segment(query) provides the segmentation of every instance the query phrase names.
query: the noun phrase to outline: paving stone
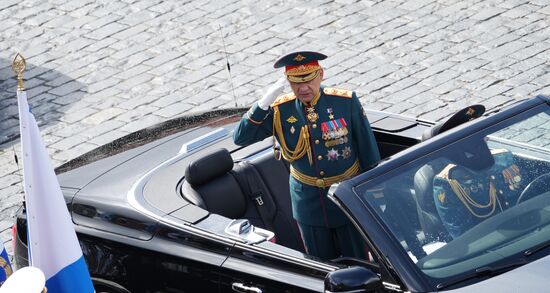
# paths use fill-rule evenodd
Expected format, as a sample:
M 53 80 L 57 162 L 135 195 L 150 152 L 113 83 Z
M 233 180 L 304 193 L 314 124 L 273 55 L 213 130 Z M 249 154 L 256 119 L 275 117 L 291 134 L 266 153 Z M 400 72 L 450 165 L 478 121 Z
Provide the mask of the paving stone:
M 362 103 L 373 109 L 393 111 L 438 122 L 465 105 L 480 102 L 490 108 L 510 103 L 527 95 L 550 91 L 547 62 L 550 58 L 548 15 L 550 11 L 546 0 L 437 1 L 433 0 L 389 1 L 320 0 L 307 2 L 283 1 L 264 3 L 241 2 L 236 0 L 214 1 L 135 0 L 111 2 L 88 0 L 24 1 L 4 0 L 0 2 L 0 36 L 3 40 L 0 45 L 0 141 L 17 138 L 18 130 L 17 114 L 8 109 L 17 107 L 13 96 L 16 81 L 9 67 L 15 51 L 27 57 L 26 86 L 46 143 L 55 163 L 59 164 L 143 126 L 200 110 L 228 107 L 234 105 L 233 91 L 240 105 L 251 105 L 266 87 L 279 77 L 280 71 L 272 69 L 272 64 L 282 54 L 299 49 L 318 50 L 330 56 L 321 62 L 325 69 L 325 84 L 356 90 Z M 0 158 L 0 180 L 16 170 L 8 154 L 7 159 Z M 86 137 L 86 142 L 69 141 L 74 132 L 77 137 Z M 154 117 L 145 122 L 132 121 L 145 115 Z M 227 57 L 231 65 L 231 83 L 226 66 Z M 16 206 L 8 206 L 6 211 L 13 211 Z M 0 151 L 12 145 L 3 144 Z M 127 127 L 129 121 L 138 122 Z
M 140 119 L 124 125 L 121 129 L 123 131 L 130 133 L 152 126 L 165 120 L 161 117 L 154 115 L 149 115 Z
M 53 144 L 48 146 L 49 149 L 66 150 L 87 141 L 88 139 L 89 138 L 79 135 L 73 135 L 73 136 L 66 138 L 62 139 L 59 141 Z

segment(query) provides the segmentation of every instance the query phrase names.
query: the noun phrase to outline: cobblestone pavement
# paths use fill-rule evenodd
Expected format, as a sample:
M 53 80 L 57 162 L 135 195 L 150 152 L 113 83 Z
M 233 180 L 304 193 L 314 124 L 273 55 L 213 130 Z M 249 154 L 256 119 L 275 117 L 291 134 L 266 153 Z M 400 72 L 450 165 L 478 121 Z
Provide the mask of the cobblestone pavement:
M 0 236 L 11 253 L 10 232 L 14 214 L 22 202 L 20 176 L 12 155 L 19 150 L 17 106 L 15 95 L 16 81 L 9 65 L 18 51 L 27 59 L 27 70 L 24 76 L 29 98 L 49 152 L 55 166 L 125 134 L 171 118 L 209 109 L 235 106 L 233 87 L 238 106 L 249 105 L 260 96 L 262 90 L 282 74 L 271 67 L 278 56 L 299 49 L 317 50 L 331 56 L 324 61 L 326 84 L 356 90 L 367 107 L 438 121 L 467 104 L 482 103 L 489 109 L 535 94 L 549 92 L 550 0 L 405 0 L 383 1 L 325 0 L 302 1 L 294 0 L 263 1 L 210 0 L 185 1 L 175 0 L 1 0 L 0 5 L 0 190 Z M 226 67 L 226 57 L 231 65 L 231 79 Z

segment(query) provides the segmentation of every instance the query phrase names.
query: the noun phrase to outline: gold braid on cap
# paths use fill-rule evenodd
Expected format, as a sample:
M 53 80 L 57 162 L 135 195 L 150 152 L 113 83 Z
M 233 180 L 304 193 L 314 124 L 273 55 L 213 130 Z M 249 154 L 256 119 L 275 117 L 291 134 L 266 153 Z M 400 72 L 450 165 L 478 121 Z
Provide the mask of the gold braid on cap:
M 307 153 L 310 165 L 313 163 L 312 157 L 312 153 L 311 148 L 309 142 L 310 135 L 308 130 L 307 125 L 302 126 L 300 130 L 299 137 L 296 146 L 295 150 L 290 150 L 286 144 L 282 128 L 278 106 L 273 107 L 274 113 L 273 128 L 273 132 L 277 137 L 281 146 L 281 152 L 284 159 L 291 163 L 292 162 L 303 157 Z
M 297 83 L 301 83 L 310 81 L 314 79 L 318 76 L 320 71 L 318 70 L 316 71 L 306 75 L 292 76 L 294 75 L 287 75 L 287 79 L 291 82 Z

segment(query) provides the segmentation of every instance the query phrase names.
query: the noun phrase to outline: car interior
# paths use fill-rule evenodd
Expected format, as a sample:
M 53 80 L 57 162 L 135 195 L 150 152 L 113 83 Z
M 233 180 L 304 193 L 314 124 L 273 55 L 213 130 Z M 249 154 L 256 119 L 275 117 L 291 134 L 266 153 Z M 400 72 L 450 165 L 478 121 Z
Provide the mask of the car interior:
M 292 216 L 288 179 L 289 173 L 289 164 L 283 160 L 276 160 L 269 144 L 265 144 L 261 148 L 244 156 L 233 155 L 226 148 L 221 148 L 200 157 L 189 164 L 185 170 L 185 177 L 181 186 L 181 196 L 189 202 L 213 214 L 232 219 L 246 219 L 253 227 L 272 231 L 275 236 L 269 241 L 297 251 L 305 252 L 298 228 Z M 419 259 L 426 255 L 422 248 L 424 244 L 434 242 L 447 243 L 453 240 L 444 227 L 435 207 L 433 193 L 433 181 L 435 174 L 439 173 L 449 160 L 432 160 L 406 176 L 412 184 L 395 183 L 382 192 L 392 195 L 392 199 L 387 199 L 384 214 L 391 215 L 394 231 L 417 231 L 416 235 L 407 235 L 403 233 L 398 236 L 403 246 Z M 481 116 L 485 109 L 482 105 L 474 105 L 465 108 L 441 123 L 425 129 L 422 134 L 422 140 L 427 140 L 445 131 Z M 466 150 L 456 150 L 454 158 L 446 158 L 474 169 L 482 169 L 492 164 L 491 160 L 482 160 L 482 158 L 492 158 L 488 144 L 484 140 L 479 143 L 472 143 L 470 152 L 481 155 L 474 157 L 465 157 Z M 380 132 L 374 129 L 378 144 L 384 158 L 420 142 L 416 141 L 399 144 L 395 144 L 395 139 L 386 137 L 387 133 Z M 517 164 L 532 164 L 531 160 L 522 163 L 526 158 L 515 157 Z M 469 109 L 475 109 L 475 115 L 465 115 Z M 411 225 L 414 229 L 400 229 L 402 225 Z M 400 204 L 391 204 L 395 200 Z M 403 205 L 411 208 L 402 209 Z
M 276 159 L 270 142 L 265 141 L 231 152 L 224 147 L 207 153 L 190 162 L 185 171 L 185 176 L 181 183 L 180 194 L 187 201 L 198 207 L 207 211 L 212 215 L 207 220 L 197 224 L 210 230 L 214 230 L 218 233 L 223 232 L 227 235 L 232 228 L 220 229 L 219 226 L 223 221 L 215 218 L 219 215 L 230 219 L 246 219 L 255 229 L 272 231 L 275 235 L 270 241 L 282 246 L 304 253 L 305 251 L 297 224 L 292 216 L 289 185 L 290 168 L 288 162 Z M 375 112 L 369 114 L 369 120 L 374 131 L 382 158 L 386 158 L 419 142 L 419 140 L 407 136 L 420 137 L 421 133 L 415 126 L 423 131 L 427 126 L 419 123 L 413 119 L 404 119 Z M 241 240 L 249 236 L 249 231 L 245 230 Z M 402 135 L 402 131 L 411 131 L 406 135 Z M 237 222 L 240 226 L 243 222 Z
M 185 177 L 181 185 L 181 196 L 189 202 L 213 214 L 232 219 L 247 219 L 252 226 L 274 232 L 275 236 L 271 241 L 288 248 L 303 252 L 305 251 L 297 225 L 292 216 L 288 178 L 289 174 L 289 164 L 283 160 L 276 160 L 272 150 L 269 146 L 248 156 L 237 158 L 224 148 L 210 152 L 191 162 L 185 170 Z M 418 211 L 418 215 L 402 215 L 402 213 L 393 213 L 407 218 L 410 223 L 425 233 L 421 238 L 450 240 L 450 236 L 446 234 L 434 206 L 430 185 L 438 166 L 427 165 L 414 175 L 415 191 L 405 193 L 395 190 L 391 194 L 402 195 L 399 200 L 406 203 Z M 376 122 L 372 123 L 382 157 L 386 158 L 419 142 L 414 140 L 398 141 L 390 134 L 377 131 L 376 117 L 368 119 Z M 421 137 L 423 141 L 455 126 L 483 115 L 484 107 L 480 105 L 474 105 L 476 112 L 474 117 L 464 115 L 465 108 L 445 121 L 432 127 L 425 127 Z M 391 121 L 397 131 L 409 127 L 401 121 Z M 417 235 L 402 235 L 413 246 L 419 247 L 419 243 L 413 245 Z M 395 219 L 394 223 L 404 223 L 403 219 Z M 388 212 L 392 210 L 392 205 L 388 205 Z M 389 129 L 387 123 L 383 129 Z
M 398 219 L 391 220 L 396 223 L 394 229 L 397 233 L 403 247 L 417 259 L 424 257 L 427 253 L 421 247 L 427 244 L 434 243 L 450 243 L 453 239 L 445 228 L 434 203 L 434 177 L 450 163 L 462 166 L 474 172 L 491 167 L 494 163 L 493 152 L 509 151 L 512 155 L 514 164 L 521 173 L 521 182 L 515 189 L 521 191 L 516 203 L 512 203 L 513 206 L 550 190 L 548 183 L 550 164 L 544 157 L 548 155 L 548 151 L 535 146 L 531 147 L 527 144 L 518 143 L 512 138 L 507 138 L 503 133 L 495 133 L 487 136 L 475 135 L 468 137 L 467 143 L 462 143 L 455 146 L 450 146 L 445 156 L 440 158 L 434 157 L 429 161 L 412 168 L 412 174 L 404 174 L 398 178 L 401 184 L 396 184 L 383 191 L 393 195 L 400 194 L 398 203 L 392 202 L 389 198 L 385 203 L 385 214 L 390 218 L 400 214 L 390 210 L 401 208 L 405 205 L 403 201 L 410 197 L 414 198 L 417 213 L 416 217 L 406 216 L 408 220 Z M 437 125 L 425 132 L 423 136 L 424 141 L 450 128 Z M 416 230 L 418 235 L 403 235 L 400 230 Z M 405 225 L 412 225 L 413 229 L 399 229 L 398 225 Z M 413 183 L 414 189 L 411 191 L 406 187 L 412 185 L 406 181 Z M 466 122 L 455 119 L 456 125 Z M 400 185 L 404 186 L 401 191 L 395 188 Z

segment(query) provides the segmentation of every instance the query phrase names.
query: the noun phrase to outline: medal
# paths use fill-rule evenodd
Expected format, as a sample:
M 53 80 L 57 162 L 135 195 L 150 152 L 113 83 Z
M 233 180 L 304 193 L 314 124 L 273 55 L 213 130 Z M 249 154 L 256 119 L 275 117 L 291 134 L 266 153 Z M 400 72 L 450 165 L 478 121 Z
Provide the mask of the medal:
M 319 118 L 318 114 L 314 112 L 316 110 L 312 107 L 308 107 L 307 109 L 306 107 L 307 114 L 307 118 L 311 123 L 315 123 L 318 119 Z
M 508 168 L 504 169 L 502 172 L 503 177 L 505 182 L 507 183 L 510 190 L 514 190 L 518 188 L 519 188 L 521 180 L 519 169 L 514 163 L 513 165 Z
M 325 142 L 325 147 L 329 148 L 330 147 L 338 145 L 347 143 L 348 141 L 347 135 L 343 137 L 338 139 L 330 140 L 329 140 Z
M 344 159 L 348 159 L 351 155 L 351 147 L 348 146 L 347 148 L 346 146 L 342 152 L 342 156 Z
M 327 155 L 327 159 L 330 161 L 334 161 L 338 160 L 338 151 L 334 149 L 332 149 L 328 151 Z
M 329 126 L 328 128 L 327 122 L 323 122 L 321 125 L 322 136 L 323 140 L 324 140 L 326 141 L 330 139 L 329 130 Z
M 334 118 L 333 112 L 332 108 L 327 108 L 326 111 L 327 109 L 328 116 L 330 120 L 333 120 Z

